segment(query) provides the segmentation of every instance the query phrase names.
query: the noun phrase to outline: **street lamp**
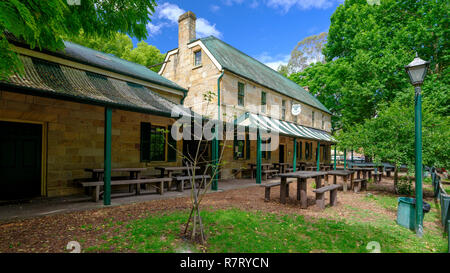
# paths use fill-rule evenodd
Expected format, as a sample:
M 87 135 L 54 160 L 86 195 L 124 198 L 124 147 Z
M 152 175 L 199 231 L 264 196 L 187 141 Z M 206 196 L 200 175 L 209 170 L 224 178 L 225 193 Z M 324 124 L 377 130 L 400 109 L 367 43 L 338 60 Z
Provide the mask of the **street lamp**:
M 416 52 L 416 56 L 412 62 L 404 67 L 410 78 L 411 83 L 415 88 L 415 183 L 416 205 L 415 227 L 417 236 L 422 237 L 423 233 L 423 207 L 422 184 L 422 118 L 421 95 L 421 86 L 424 80 L 429 64 L 429 62 L 420 59 Z

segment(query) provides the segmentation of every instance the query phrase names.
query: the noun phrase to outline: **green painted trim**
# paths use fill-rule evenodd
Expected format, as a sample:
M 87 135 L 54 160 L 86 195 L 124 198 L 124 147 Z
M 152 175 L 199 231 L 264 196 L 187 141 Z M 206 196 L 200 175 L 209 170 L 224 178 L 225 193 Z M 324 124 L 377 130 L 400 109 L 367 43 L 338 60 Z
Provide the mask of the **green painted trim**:
M 296 172 L 296 165 L 297 149 L 297 140 L 298 139 L 294 138 L 294 144 L 293 159 L 293 171 Z
M 257 130 L 257 155 L 256 178 L 256 182 L 257 184 L 261 184 L 261 166 L 262 162 L 261 145 L 261 139 L 259 130 Z
M 334 145 L 334 170 L 336 170 L 336 166 L 337 162 L 336 160 L 337 154 L 336 156 L 337 150 L 337 145 Z
M 319 171 L 320 171 L 320 142 L 317 142 L 317 166 L 316 170 Z
M 212 143 L 212 160 L 214 167 L 214 172 L 215 174 L 213 178 L 211 186 L 211 190 L 216 191 L 218 190 L 218 179 L 219 157 L 219 140 L 218 142 L 219 137 L 219 133 L 218 126 L 221 119 L 220 118 L 220 102 L 221 92 L 220 82 L 224 74 L 223 70 L 221 74 L 218 78 L 217 81 L 217 87 L 218 111 L 218 115 L 215 130 L 214 129 L 215 136 Z
M 422 157 L 422 109 L 421 94 L 421 90 L 420 86 L 415 86 L 415 92 L 416 96 L 415 97 L 415 183 L 416 205 L 416 235 L 422 238 L 423 234 L 423 199 L 422 178 L 423 174 Z
M 347 160 L 346 159 L 347 155 L 347 151 L 348 150 L 344 149 L 344 170 L 348 169 L 347 168 Z
M 112 109 L 106 106 L 105 111 L 105 116 L 104 139 L 104 193 L 103 197 L 104 201 L 104 205 L 107 206 L 111 204 L 111 154 L 112 132 Z

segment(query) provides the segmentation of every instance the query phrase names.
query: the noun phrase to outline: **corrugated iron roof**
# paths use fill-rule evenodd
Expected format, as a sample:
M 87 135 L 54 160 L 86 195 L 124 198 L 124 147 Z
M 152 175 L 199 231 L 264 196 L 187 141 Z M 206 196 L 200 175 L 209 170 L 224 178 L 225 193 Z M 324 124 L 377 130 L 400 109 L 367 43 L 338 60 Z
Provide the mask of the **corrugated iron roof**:
M 161 96 L 147 87 L 134 83 L 124 81 L 94 73 L 55 63 L 27 56 L 19 55 L 24 65 L 24 75 L 14 74 L 8 80 L 0 81 L 0 84 L 8 87 L 15 87 L 19 92 L 22 87 L 25 90 L 31 90 L 36 92 L 36 94 L 65 99 L 73 100 L 100 105 L 107 105 L 128 110 L 170 116 L 174 108 L 180 109 L 180 105 L 178 105 Z M 191 112 L 187 109 L 182 109 L 181 111 L 188 114 Z
M 253 81 L 264 86 L 316 108 L 331 114 L 331 112 L 319 101 L 311 94 L 300 86 L 269 67 L 242 52 L 228 44 L 213 36 L 199 39 L 206 47 L 223 68 L 224 69 Z

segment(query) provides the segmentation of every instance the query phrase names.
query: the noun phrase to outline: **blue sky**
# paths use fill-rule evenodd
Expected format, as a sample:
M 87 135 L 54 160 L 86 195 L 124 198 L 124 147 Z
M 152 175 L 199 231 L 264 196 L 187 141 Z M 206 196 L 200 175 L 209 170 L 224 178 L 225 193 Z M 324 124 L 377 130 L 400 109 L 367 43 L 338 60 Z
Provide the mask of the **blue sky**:
M 197 38 L 213 35 L 251 56 L 276 69 L 280 63 L 287 63 L 291 51 L 299 41 L 308 36 L 329 30 L 331 15 L 342 0 L 213 0 L 157 0 L 158 6 L 147 27 L 149 34 L 146 41 L 160 49 L 164 53 L 178 46 L 178 32 L 177 19 L 179 15 L 189 10 L 195 13 L 197 17 Z M 133 42 L 136 46 L 137 40 L 133 38 Z

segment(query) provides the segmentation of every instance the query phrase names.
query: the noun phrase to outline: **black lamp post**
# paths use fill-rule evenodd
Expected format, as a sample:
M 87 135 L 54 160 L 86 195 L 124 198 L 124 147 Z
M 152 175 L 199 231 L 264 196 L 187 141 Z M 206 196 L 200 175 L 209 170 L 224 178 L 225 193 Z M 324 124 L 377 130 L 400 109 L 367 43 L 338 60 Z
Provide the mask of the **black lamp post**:
M 420 59 L 416 53 L 415 59 L 409 64 L 405 68 L 410 78 L 411 83 L 415 88 L 415 185 L 416 203 L 415 228 L 417 236 L 422 237 L 423 233 L 423 202 L 422 179 L 422 118 L 421 95 L 421 86 L 424 80 L 429 64 L 429 62 Z

